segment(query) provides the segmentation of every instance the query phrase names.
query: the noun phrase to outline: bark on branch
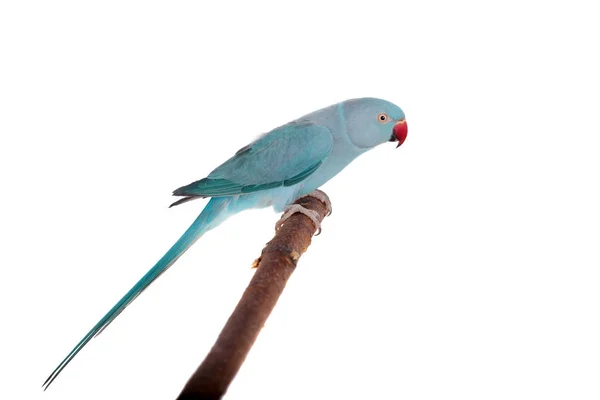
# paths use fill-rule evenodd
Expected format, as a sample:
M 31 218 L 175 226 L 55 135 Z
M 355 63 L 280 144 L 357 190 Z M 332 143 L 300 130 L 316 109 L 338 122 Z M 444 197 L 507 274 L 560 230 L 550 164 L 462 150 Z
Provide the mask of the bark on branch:
M 293 272 L 300 257 L 306 250 L 316 229 L 311 219 L 299 212 L 290 217 L 276 233 L 274 237 L 264 248 L 260 257 L 255 263 L 257 269 L 238 304 L 222 330 L 216 342 L 202 363 L 191 377 L 179 395 L 178 400 L 221 399 L 244 361 L 283 290 L 287 281 Z M 328 212 L 326 205 L 316 198 L 308 196 L 298 199 L 295 203 L 318 213 L 321 222 Z

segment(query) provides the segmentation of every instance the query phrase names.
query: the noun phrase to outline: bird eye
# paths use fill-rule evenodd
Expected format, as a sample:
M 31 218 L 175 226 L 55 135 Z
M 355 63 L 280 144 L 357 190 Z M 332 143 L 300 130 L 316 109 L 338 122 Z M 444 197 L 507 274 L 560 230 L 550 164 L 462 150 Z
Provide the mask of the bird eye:
M 378 113 L 377 120 L 381 123 L 386 123 L 389 119 L 388 115 L 384 113 L 380 113 L 379 115 Z

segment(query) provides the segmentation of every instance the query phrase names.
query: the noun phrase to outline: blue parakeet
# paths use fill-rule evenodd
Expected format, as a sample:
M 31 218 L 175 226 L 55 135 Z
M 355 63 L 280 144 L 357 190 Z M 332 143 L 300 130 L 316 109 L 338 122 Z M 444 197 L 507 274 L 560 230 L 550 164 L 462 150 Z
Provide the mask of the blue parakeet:
M 318 228 L 318 222 L 310 212 L 297 205 L 291 205 L 296 199 L 312 193 L 319 194 L 318 188 L 337 174 L 358 156 L 380 144 L 390 141 L 402 144 L 407 137 L 407 126 L 404 113 L 399 107 L 387 101 L 373 98 L 362 98 L 349 100 L 321 109 L 268 132 L 235 153 L 235 155 L 211 172 L 207 177 L 175 190 L 172 195 L 183 197 L 170 206 L 177 205 L 199 198 L 211 198 L 199 216 L 167 252 L 83 338 L 50 375 L 43 386 L 47 388 L 82 348 L 112 322 L 132 301 L 175 262 L 196 240 L 230 216 L 244 210 L 272 206 L 276 212 L 286 211 L 277 226 L 294 212 L 302 212 L 312 218 Z

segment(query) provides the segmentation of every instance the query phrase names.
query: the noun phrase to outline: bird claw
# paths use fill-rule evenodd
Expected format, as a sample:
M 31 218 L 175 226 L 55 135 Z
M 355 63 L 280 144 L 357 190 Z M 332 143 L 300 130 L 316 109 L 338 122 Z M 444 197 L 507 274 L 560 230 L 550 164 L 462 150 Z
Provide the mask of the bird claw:
M 284 207 L 284 213 L 278 222 L 276 223 L 275 230 L 278 231 L 281 227 L 292 215 L 296 213 L 300 213 L 305 215 L 311 219 L 314 224 L 316 229 L 320 232 L 321 228 L 320 227 L 319 216 L 318 212 L 305 208 L 298 204 L 292 204 Z
M 322 230 L 318 212 L 306 208 L 298 204 L 292 204 L 284 207 L 284 212 L 279 221 L 276 224 L 275 229 L 277 232 L 289 217 L 296 213 L 301 213 L 309 217 L 314 224 L 317 231 L 314 236 L 318 236 Z M 316 190 L 303 197 L 313 197 L 325 204 L 327 211 L 326 216 L 331 215 L 332 211 L 331 203 L 327 195 L 323 192 L 319 190 Z
M 318 189 L 317 189 L 312 192 L 302 197 L 311 197 L 315 198 L 325 204 L 327 211 L 326 216 L 330 216 L 332 213 L 332 206 L 328 196 L 322 191 Z

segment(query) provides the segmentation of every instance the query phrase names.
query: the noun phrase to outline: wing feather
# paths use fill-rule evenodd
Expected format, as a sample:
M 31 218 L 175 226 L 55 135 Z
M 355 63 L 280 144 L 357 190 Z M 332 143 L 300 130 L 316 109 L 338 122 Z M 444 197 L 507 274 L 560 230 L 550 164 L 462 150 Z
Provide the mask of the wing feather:
M 333 144 L 333 139 L 330 130 L 324 126 L 308 123 L 290 123 L 274 130 L 241 149 L 231 158 L 214 170 L 205 178 L 179 188 L 172 193 L 176 196 L 213 197 L 231 196 L 297 184 L 316 171 L 331 152 Z

